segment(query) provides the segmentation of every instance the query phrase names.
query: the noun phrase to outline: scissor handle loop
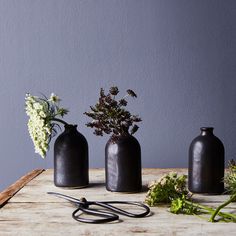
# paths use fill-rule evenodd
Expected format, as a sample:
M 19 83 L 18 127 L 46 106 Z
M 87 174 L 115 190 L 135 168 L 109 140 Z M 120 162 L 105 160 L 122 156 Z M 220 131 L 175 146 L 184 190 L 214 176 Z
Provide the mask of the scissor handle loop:
M 97 224 L 102 223 L 106 223 L 114 221 L 119 220 L 119 216 L 115 214 L 102 211 L 98 210 L 94 210 L 86 208 L 80 207 L 79 206 L 72 214 L 72 218 L 76 220 L 77 221 L 85 223 L 92 223 Z M 86 214 L 91 215 L 97 216 L 101 218 L 92 219 L 86 218 L 84 218 L 80 217 L 81 213 L 80 215 L 76 214 L 80 211 L 81 211 Z
M 145 216 L 149 214 L 150 212 L 150 208 L 144 204 L 139 202 L 121 201 L 108 201 L 104 202 L 94 202 L 94 204 L 111 210 L 116 213 L 122 214 L 122 215 L 134 218 L 140 218 Z M 145 210 L 141 213 L 134 213 L 127 211 L 124 210 L 112 205 L 113 204 L 134 205 L 144 209 Z

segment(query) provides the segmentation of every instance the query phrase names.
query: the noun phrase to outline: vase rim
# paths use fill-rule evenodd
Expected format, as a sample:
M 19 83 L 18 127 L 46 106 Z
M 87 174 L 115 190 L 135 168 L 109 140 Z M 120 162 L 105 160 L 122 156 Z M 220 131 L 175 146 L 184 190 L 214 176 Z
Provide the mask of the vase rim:
M 213 131 L 214 129 L 214 127 L 201 127 L 200 130 L 203 131 Z
M 77 125 L 71 124 L 65 124 L 64 127 L 67 128 L 77 128 Z

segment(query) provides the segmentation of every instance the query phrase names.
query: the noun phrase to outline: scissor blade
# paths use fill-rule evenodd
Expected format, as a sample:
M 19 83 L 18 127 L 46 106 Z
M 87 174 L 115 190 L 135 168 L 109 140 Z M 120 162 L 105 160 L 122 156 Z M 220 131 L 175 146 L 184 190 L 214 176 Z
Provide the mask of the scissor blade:
M 79 199 L 71 197 L 72 196 L 68 196 L 60 193 L 52 192 L 47 192 L 47 194 L 53 195 L 60 198 L 64 199 L 77 205 L 81 203 L 81 201 Z

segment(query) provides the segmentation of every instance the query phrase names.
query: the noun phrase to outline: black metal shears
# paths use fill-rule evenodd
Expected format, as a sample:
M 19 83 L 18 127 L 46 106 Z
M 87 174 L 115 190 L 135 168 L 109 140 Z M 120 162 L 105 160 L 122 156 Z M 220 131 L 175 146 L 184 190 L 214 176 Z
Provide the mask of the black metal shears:
M 80 222 L 87 223 L 105 223 L 114 221 L 119 220 L 119 216 L 118 214 L 126 216 L 135 218 L 139 218 L 144 217 L 148 215 L 150 211 L 150 208 L 144 204 L 139 202 L 127 201 L 88 201 L 84 198 L 78 199 L 62 194 L 54 192 L 49 192 L 47 193 L 64 199 L 65 199 L 74 204 L 78 207 L 77 208 L 72 214 L 73 219 Z M 132 205 L 144 209 L 143 212 L 139 213 L 133 213 L 122 209 L 115 206 L 113 206 L 117 204 L 126 205 Z M 95 216 L 95 218 L 85 218 L 81 217 L 82 213 L 93 216 Z M 100 207 L 99 209 L 91 208 L 89 207 L 91 206 L 96 206 Z

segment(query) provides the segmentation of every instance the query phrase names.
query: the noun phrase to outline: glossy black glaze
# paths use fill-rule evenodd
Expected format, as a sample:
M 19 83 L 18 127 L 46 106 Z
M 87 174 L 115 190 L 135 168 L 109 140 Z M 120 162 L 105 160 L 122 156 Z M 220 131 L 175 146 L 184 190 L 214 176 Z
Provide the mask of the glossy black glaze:
M 59 187 L 71 187 L 76 188 L 83 187 L 87 186 L 89 182 L 88 171 L 88 146 L 87 142 L 85 138 L 82 134 L 77 131 L 77 125 L 65 125 L 65 129 L 63 133 L 59 135 L 55 142 L 54 147 L 54 184 Z
M 110 191 L 121 192 L 137 192 L 141 191 L 142 185 L 141 162 L 141 149 L 139 143 L 136 138 L 130 135 L 124 136 L 118 136 L 109 140 L 106 145 L 105 150 L 105 163 L 106 185 L 106 189 Z
M 213 133 L 213 127 L 202 127 L 201 130 L 201 134 L 193 140 L 190 146 L 189 151 L 189 157 L 188 180 L 188 187 L 191 192 L 196 193 L 221 194 L 224 190 L 223 178 L 224 176 L 224 148 L 223 144 Z

